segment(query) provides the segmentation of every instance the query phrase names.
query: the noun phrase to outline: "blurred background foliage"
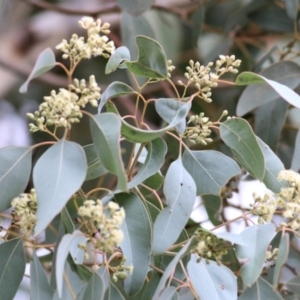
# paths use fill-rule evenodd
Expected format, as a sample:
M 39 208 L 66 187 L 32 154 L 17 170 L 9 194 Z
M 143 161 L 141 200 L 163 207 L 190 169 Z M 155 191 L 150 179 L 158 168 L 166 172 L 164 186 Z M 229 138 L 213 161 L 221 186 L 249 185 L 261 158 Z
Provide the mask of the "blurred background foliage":
M 44 96 L 49 94 L 51 90 L 67 86 L 67 80 L 59 67 L 31 82 L 28 94 L 19 94 L 18 89 L 30 72 L 39 53 L 47 47 L 53 48 L 64 38 L 68 39 L 72 33 L 83 34 L 77 25 L 79 18 L 84 15 L 100 18 L 105 22 L 111 23 L 111 38 L 117 46 L 125 45 L 130 49 L 132 58 L 138 57 L 135 42 L 135 35 L 143 35 L 156 39 L 164 48 L 168 58 L 172 60 L 176 68 L 172 75 L 174 82 L 181 80 L 190 59 L 197 60 L 204 64 L 217 59 L 219 54 L 233 54 L 243 61 L 239 71 L 252 71 L 264 74 L 268 78 L 278 80 L 297 90 L 300 83 L 299 51 L 298 16 L 298 0 L 155 0 L 133 1 L 121 0 L 58 0 L 54 1 L 30 0 L 1 0 L 0 53 L 0 104 L 0 136 L 1 146 L 40 141 L 49 137 L 37 132 L 21 141 L 21 138 L 13 139 L 19 129 L 11 124 L 1 127 L 7 111 L 20 117 L 24 128 L 25 112 L 36 110 Z M 290 168 L 297 131 L 300 123 L 299 110 L 288 106 L 281 98 L 266 100 L 262 91 L 246 91 L 244 87 L 236 87 L 222 82 L 213 92 L 213 103 L 208 104 L 198 99 L 193 102 L 192 113 L 204 112 L 212 120 L 216 120 L 224 109 L 228 109 L 230 115 L 237 115 L 237 103 L 250 106 L 240 110 L 242 116 L 250 122 L 256 134 L 266 142 L 284 163 L 286 168 Z M 90 74 L 94 74 L 103 92 L 110 82 L 117 80 L 131 84 L 131 79 L 125 69 L 108 75 L 104 74 L 106 59 L 97 58 L 80 63 L 74 77 L 87 79 Z M 162 82 L 146 86 L 145 93 L 146 98 L 175 97 L 174 93 L 167 84 Z M 71 138 L 84 146 L 91 142 L 87 119 L 76 126 Z M 134 110 L 134 101 L 127 95 L 115 101 L 122 115 L 131 114 Z M 149 107 L 146 117 L 149 127 L 156 128 L 162 125 L 153 107 Z M 207 146 L 196 146 L 198 150 L 206 148 L 219 150 L 231 155 L 219 139 L 215 139 L 214 143 Z M 231 74 L 224 79 L 234 82 L 235 76 Z M 57 61 L 61 60 L 61 56 L 57 52 Z M 171 160 L 176 153 L 170 153 Z M 20 135 L 26 135 L 26 129 Z M 4 139 L 9 131 L 8 138 Z

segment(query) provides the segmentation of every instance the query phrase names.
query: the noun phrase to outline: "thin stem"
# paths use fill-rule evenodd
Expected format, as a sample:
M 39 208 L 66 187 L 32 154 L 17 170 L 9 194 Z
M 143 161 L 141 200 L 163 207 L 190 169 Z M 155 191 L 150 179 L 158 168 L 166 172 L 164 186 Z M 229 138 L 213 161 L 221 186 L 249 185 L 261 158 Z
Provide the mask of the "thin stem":
M 69 78 L 70 74 L 70 72 L 65 65 L 59 62 L 56 62 L 56 65 L 61 67 L 65 72 L 69 80 Z M 68 83 L 69 81 L 68 79 Z
M 154 265 L 150 264 L 149 266 L 153 269 L 157 271 L 162 274 L 164 274 L 164 271 L 160 269 Z M 173 280 L 183 285 L 186 285 L 185 282 L 182 281 L 174 277 L 172 277 L 172 281 Z
M 78 189 L 80 190 L 78 192 L 81 197 L 84 201 L 87 200 L 87 196 L 85 194 L 82 189 Z
M 236 221 L 240 219 L 243 219 L 248 215 L 252 213 L 250 210 L 249 212 L 247 212 L 241 216 L 235 218 L 219 225 L 215 227 L 212 229 L 210 230 L 213 231 L 217 229 L 227 225 Z
M 131 175 L 133 171 L 133 170 L 136 165 L 138 161 L 138 159 L 141 154 L 143 149 L 146 144 L 147 143 L 142 143 L 140 146 L 138 151 L 134 158 L 134 159 L 129 169 L 127 175 L 128 173 L 128 177 L 129 179 Z M 134 153 L 134 148 L 133 151 Z
M 97 191 L 104 191 L 108 193 L 108 194 L 112 193 L 111 190 L 105 188 L 99 187 L 100 188 L 96 188 L 90 191 L 86 194 L 86 198 L 87 198 L 92 194 Z
M 162 211 L 164 208 L 163 204 L 157 192 L 155 192 L 157 191 L 153 189 L 142 183 L 141 182 L 141 186 L 148 190 L 155 196 L 159 203 L 161 208 Z
M 179 101 L 181 101 L 181 98 L 176 87 L 173 82 L 169 77 L 167 80 L 173 88 Z
M 71 286 L 68 278 L 65 271 L 64 270 L 63 275 L 67 288 L 69 291 L 71 295 L 71 296 L 74 300 L 76 299 L 76 295 L 73 290 Z

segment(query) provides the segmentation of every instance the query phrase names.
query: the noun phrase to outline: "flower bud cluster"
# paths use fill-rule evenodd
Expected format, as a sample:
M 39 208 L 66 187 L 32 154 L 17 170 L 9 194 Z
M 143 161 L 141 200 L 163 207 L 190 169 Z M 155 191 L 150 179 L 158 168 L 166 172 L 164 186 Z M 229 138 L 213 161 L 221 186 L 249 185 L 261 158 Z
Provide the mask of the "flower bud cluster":
M 86 58 L 88 59 L 94 56 L 102 56 L 106 58 L 109 58 L 111 54 L 115 51 L 115 47 L 113 41 L 109 41 L 109 39 L 107 36 L 110 32 L 109 28 L 111 24 L 107 23 L 102 24 L 101 20 L 99 19 L 95 21 L 92 17 L 83 17 L 78 23 L 80 27 L 86 29 L 87 33 L 87 41 L 86 43 L 84 37 L 80 37 L 79 38 L 77 34 L 73 34 L 69 42 L 64 39 L 61 43 L 56 46 L 56 48 L 64 53 L 62 58 L 66 59 L 69 58 L 76 64 L 82 59 Z M 100 35 L 101 32 L 104 35 Z
M 172 60 L 168 60 L 167 63 L 168 77 L 171 78 L 171 73 L 175 68 L 176 67 L 172 65 Z
M 25 193 L 19 194 L 21 195 L 17 197 L 12 200 L 11 205 L 14 210 L 13 209 L 12 215 L 16 225 L 18 225 L 23 231 L 28 232 L 32 232 L 35 226 L 36 222 L 36 216 L 37 202 L 35 189 L 31 189 L 30 193 Z
M 102 200 L 93 201 L 95 200 L 86 200 L 83 205 L 78 210 L 78 214 L 81 218 L 83 223 L 88 229 L 90 236 L 94 236 L 90 240 L 93 244 L 95 248 L 101 251 L 110 253 L 114 253 L 114 247 L 117 247 L 122 241 L 124 236 L 122 231 L 120 227 L 123 222 L 125 218 L 125 213 L 124 209 L 119 207 L 117 203 L 110 201 L 104 208 L 101 201 Z
M 199 91 L 198 97 L 202 99 L 208 103 L 212 102 L 211 95 L 212 95 L 211 90 L 212 88 L 217 87 L 219 77 L 226 73 L 236 73 L 239 71 L 235 68 L 240 66 L 242 60 L 236 60 L 234 55 L 228 56 L 220 55 L 219 57 L 220 59 L 216 61 L 215 72 L 211 72 L 211 69 L 214 64 L 210 62 L 205 66 L 201 65 L 199 62 L 195 62 L 192 60 L 189 61 L 189 65 L 186 69 L 187 71 L 184 75 L 188 81 L 185 85 L 182 81 L 178 81 L 178 84 L 186 87 L 187 88 L 190 84 L 194 83 L 195 88 Z
M 45 126 L 55 125 L 57 127 L 64 127 L 70 129 L 72 123 L 78 123 L 82 117 L 81 107 L 85 107 L 87 102 L 96 107 L 98 104 L 98 100 L 101 96 L 99 88 L 95 79 L 94 75 L 91 75 L 89 79 L 89 85 L 87 86 L 84 79 L 80 81 L 77 79 L 74 80 L 74 84 L 69 85 L 69 90 L 61 88 L 57 94 L 55 90 L 52 90 L 50 96 L 44 96 L 44 102 L 39 105 L 39 110 L 34 113 L 27 113 L 27 117 L 36 122 L 36 124 L 29 124 L 30 132 L 43 131 L 45 130 Z
M 194 127 L 187 127 L 185 135 L 189 140 L 192 144 L 197 144 L 208 145 L 206 144 L 212 142 L 212 139 L 207 137 L 211 134 L 211 130 L 209 128 L 212 124 L 208 117 L 204 117 L 204 113 L 203 112 L 198 115 L 194 115 L 189 118 L 188 124 L 192 122 L 196 124 Z
M 221 262 L 222 256 L 227 254 L 227 249 L 224 240 L 219 238 L 213 234 L 208 231 L 202 229 L 198 229 L 195 233 L 195 236 L 198 241 L 197 245 L 192 249 L 191 253 L 197 253 L 200 257 L 199 262 L 203 257 L 208 262 L 209 259 L 215 259 L 220 266 Z
M 116 281 L 117 283 L 118 279 L 123 280 L 125 280 L 129 274 L 127 273 L 132 274 L 133 270 L 133 266 L 132 265 L 128 266 L 125 266 L 126 259 L 127 258 L 123 257 L 121 263 L 116 267 L 112 267 L 110 268 L 113 273 L 112 278 L 115 283 Z
M 277 208 L 282 212 L 282 216 L 287 219 L 287 222 L 282 222 L 280 226 L 289 227 L 296 231 L 300 230 L 300 174 L 297 173 L 291 170 L 283 170 L 278 174 L 278 179 L 287 182 L 287 187 L 282 187 L 280 192 L 271 197 L 266 194 L 263 198 L 259 197 L 255 197 L 255 204 L 252 210 L 253 213 L 259 216 L 259 223 L 263 223 L 265 221 L 270 222 L 272 218 L 274 213 Z

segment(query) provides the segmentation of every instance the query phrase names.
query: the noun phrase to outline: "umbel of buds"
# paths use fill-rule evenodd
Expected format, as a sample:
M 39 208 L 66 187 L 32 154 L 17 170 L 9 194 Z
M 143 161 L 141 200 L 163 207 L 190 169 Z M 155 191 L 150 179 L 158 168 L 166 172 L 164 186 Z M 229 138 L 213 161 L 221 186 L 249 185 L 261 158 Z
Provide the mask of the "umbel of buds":
M 115 248 L 122 242 L 124 236 L 122 231 L 120 228 L 125 218 L 125 213 L 124 209 L 119 207 L 117 203 L 110 201 L 104 208 L 101 200 L 93 201 L 95 200 L 86 200 L 83 206 L 79 207 L 78 212 L 79 217 L 80 215 L 80 221 L 83 225 L 82 229 L 88 231 L 86 232 L 90 237 L 89 241 L 93 244 L 95 249 L 108 253 L 113 253 Z
M 11 205 L 13 209 L 12 215 L 14 220 L 15 224 L 19 226 L 22 231 L 27 232 L 32 232 L 35 226 L 36 222 L 36 216 L 37 202 L 35 189 L 31 189 L 30 193 L 23 193 L 21 194 L 17 197 L 12 200 Z

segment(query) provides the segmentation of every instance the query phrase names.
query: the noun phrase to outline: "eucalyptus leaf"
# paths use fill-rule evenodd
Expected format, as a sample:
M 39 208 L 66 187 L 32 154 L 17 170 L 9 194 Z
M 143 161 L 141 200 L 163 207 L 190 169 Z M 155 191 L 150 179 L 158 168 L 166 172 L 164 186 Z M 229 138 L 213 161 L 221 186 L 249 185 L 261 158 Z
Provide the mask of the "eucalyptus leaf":
M 163 189 L 167 204 L 166 208 L 162 210 L 156 219 L 154 225 L 152 252 L 156 254 L 162 254 L 175 242 L 184 228 L 192 212 L 196 197 L 196 185 L 193 179 L 183 166 L 180 156 L 176 161 L 172 162 L 168 170 L 166 175 Z
M 123 62 L 127 60 L 128 62 L 130 59 L 130 53 L 128 48 L 124 46 L 120 46 L 122 47 L 118 47 L 110 57 L 106 65 L 105 72 L 105 74 L 108 74 L 113 72 L 118 68 L 122 68 Z
M 95 147 L 98 155 L 105 168 L 110 172 L 118 176 L 118 182 L 117 189 L 123 190 L 127 190 L 127 181 L 121 155 L 121 151 L 119 142 L 121 122 L 119 117 L 114 114 L 110 113 L 104 113 L 102 114 L 93 116 L 91 119 L 91 132 Z
M 87 173 L 85 181 L 91 180 L 99 177 L 107 173 L 108 171 L 103 165 L 100 160 L 99 158 L 94 144 L 90 144 L 83 147 L 86 157 L 88 166 Z
M 239 260 L 243 262 L 240 272 L 242 279 L 246 286 L 250 286 L 255 283 L 260 275 L 264 265 L 266 252 L 270 243 L 273 238 L 275 234 L 275 225 L 271 223 L 267 224 L 261 225 L 256 225 L 246 228 L 240 235 L 243 239 L 246 245 L 244 246 L 240 245 L 236 245 L 236 254 Z
M 75 226 L 69 213 L 66 207 L 64 207 L 61 212 L 61 218 L 63 223 L 65 227 L 66 233 L 73 233 L 74 229 L 75 231 Z
M 147 179 L 151 176 L 157 173 L 163 165 L 165 156 L 167 152 L 167 148 L 166 144 L 162 138 L 157 138 L 149 143 L 148 151 L 146 160 L 142 166 L 139 171 L 135 176 L 128 184 L 128 189 L 130 189 L 138 185 Z
M 152 5 L 154 4 L 155 0 L 117 0 L 118 3 L 124 10 L 133 15 L 138 15 L 151 8 Z
M 25 255 L 24 251 L 22 238 L 17 238 L 5 242 L 0 245 L 0 280 L 1 300 L 9 300 L 13 299 L 19 287 L 24 275 L 26 263 Z
M 210 221 L 211 221 L 213 225 L 217 226 L 221 224 L 220 215 L 222 207 L 222 201 L 220 196 L 216 195 L 203 195 L 202 198 L 204 205 Z
M 266 299 L 283 300 L 283 299 L 277 291 L 265 280 L 261 277 L 259 277 L 257 281 L 250 287 L 248 287 L 238 299 L 239 300 L 249 300 Z
M 161 294 L 158 299 L 161 300 L 171 300 L 178 299 L 179 296 L 178 295 L 176 291 L 177 291 L 176 287 L 173 286 L 165 288 Z
M 296 137 L 295 143 L 294 152 L 291 165 L 291 169 L 297 172 L 300 170 L 300 130 L 299 128 Z
M 122 294 L 114 284 L 115 283 L 110 282 L 105 295 L 104 300 L 125 300 L 125 298 Z
M 102 109 L 105 105 L 108 100 L 113 98 L 125 95 L 136 93 L 131 87 L 126 84 L 122 82 L 115 81 L 108 86 L 103 94 L 102 94 L 98 110 L 99 112 L 100 113 Z
M 245 90 L 239 101 L 237 108 L 237 115 L 241 116 L 255 108 L 261 105 L 269 102 L 276 99 L 280 96 L 286 101 L 290 104 L 300 109 L 300 96 L 292 90 L 289 86 L 296 87 L 299 83 L 298 78 L 294 81 L 292 77 L 291 83 L 288 86 L 284 84 L 278 82 L 267 78 L 261 75 L 250 72 L 244 72 L 239 74 L 236 80 L 236 85 L 244 85 L 255 84 L 253 88 Z M 284 82 L 287 80 L 285 72 Z M 299 70 L 297 70 L 297 76 L 299 76 Z M 291 76 L 295 76 L 295 74 L 291 74 L 287 73 Z M 277 96 L 273 93 L 275 92 L 278 94 Z M 251 94 L 251 102 L 249 97 Z M 264 95 L 267 94 L 267 96 Z
M 47 226 L 51 221 L 62 209 L 71 197 L 81 186 L 86 176 L 87 164 L 83 149 L 78 144 L 62 139 L 48 149 L 38 160 L 33 170 L 33 178 L 34 186 L 36 191 L 38 204 L 37 209 L 37 221 L 34 232 L 37 237 Z
M 32 71 L 27 79 L 20 88 L 19 91 L 21 93 L 26 93 L 28 88 L 29 82 L 33 79 L 50 70 L 56 65 L 55 55 L 53 51 L 49 48 L 44 49 L 39 55 Z
M 199 263 L 197 261 L 198 257 L 193 254 L 187 266 L 188 275 L 191 281 L 196 292 L 200 299 L 207 300 L 211 299 L 218 300 L 229 300 L 236 299 L 237 293 L 237 282 L 235 276 L 230 269 L 223 265 L 219 265 L 214 261 L 209 261 L 208 265 L 203 258 Z
M 298 12 L 299 6 L 299 0 L 285 0 L 285 9 L 288 16 L 291 20 L 296 21 L 297 21 Z
M 133 142 L 134 143 L 139 143 L 148 142 L 157 138 L 163 135 L 167 131 L 172 129 L 182 121 L 185 117 L 188 111 L 186 106 L 182 106 L 177 112 L 173 120 L 168 126 L 163 128 L 159 130 L 146 130 L 140 129 L 129 124 L 123 119 L 121 120 L 122 122 L 121 134 L 129 141 Z M 106 105 L 107 110 L 111 112 L 118 113 L 117 109 L 111 101 L 108 101 Z
M 134 74 L 142 77 L 151 78 L 167 78 L 168 74 L 167 65 L 167 60 L 166 55 L 163 49 L 160 44 L 153 39 L 145 36 L 136 36 L 136 44 L 138 48 L 138 57 L 137 61 L 130 61 L 132 62 L 126 61 L 125 63 L 128 69 Z
M 279 247 L 278 249 L 278 253 L 275 266 L 273 280 L 273 286 L 275 287 L 278 285 L 280 277 L 280 273 L 282 268 L 286 262 L 288 258 L 290 241 L 290 237 L 288 233 L 286 233 L 281 236 Z
M 243 119 L 239 118 L 233 118 L 221 123 L 220 128 L 220 134 L 222 139 L 227 146 L 230 147 L 235 157 L 241 164 L 253 177 L 263 181 L 265 174 L 265 165 L 264 156 L 261 149 L 251 128 L 247 121 Z
M 178 110 L 182 108 L 180 107 L 186 106 L 187 113 L 189 111 L 191 107 L 191 103 L 180 102 L 177 100 L 165 98 L 160 98 L 155 100 L 155 109 L 162 119 L 168 123 L 171 123 L 176 115 Z M 182 120 L 179 124 L 175 126 L 175 127 L 178 132 L 178 133 L 182 134 L 185 132 L 186 126 L 186 121 Z
M 151 246 L 151 235 L 152 237 L 150 218 L 146 209 L 140 198 L 136 195 L 132 193 L 131 194 L 119 193 L 114 196 L 119 205 L 124 208 L 126 217 L 124 222 L 121 227 L 124 235 L 124 238 L 120 245 L 124 256 L 126 257 L 126 261 L 125 265 L 133 265 L 133 272 L 127 276 L 124 282 L 124 287 L 127 294 L 134 295 L 139 292 L 142 287 L 148 272 L 148 267 L 150 262 Z
M 3 211 L 7 209 L 11 206 L 11 201 L 16 197 L 23 193 L 28 183 L 30 175 L 31 169 L 31 148 L 25 147 L 8 147 L 0 149 L 0 191 L 1 189 L 0 198 L 0 211 Z
M 300 275 L 296 276 L 290 280 L 284 283 L 284 285 L 288 287 L 294 294 L 299 295 L 300 295 L 300 276 L 298 276 Z
M 46 274 L 42 265 L 38 257 L 37 256 L 35 251 L 33 251 L 33 255 L 32 256 L 33 260 L 30 264 L 30 284 L 31 296 L 31 300 L 51 300 L 52 298 L 52 293 Z
M 105 290 L 104 289 L 104 283 L 102 278 L 96 273 L 94 273 L 91 277 L 86 288 L 83 299 L 96 300 L 100 300 L 104 299 Z
M 197 195 L 203 195 L 208 194 L 219 195 L 222 187 L 234 176 L 240 174 L 240 169 L 237 163 L 233 160 L 227 156 L 219 152 L 211 150 L 194 151 L 187 149 L 184 153 L 182 160 L 184 166 L 189 173 L 193 178 L 196 184 L 197 188 Z M 220 166 L 226 170 L 226 172 L 220 172 Z

